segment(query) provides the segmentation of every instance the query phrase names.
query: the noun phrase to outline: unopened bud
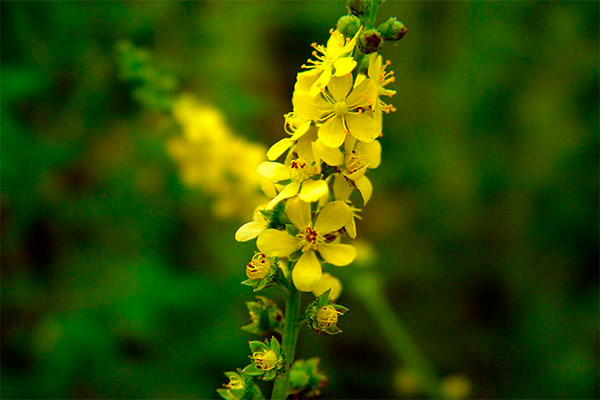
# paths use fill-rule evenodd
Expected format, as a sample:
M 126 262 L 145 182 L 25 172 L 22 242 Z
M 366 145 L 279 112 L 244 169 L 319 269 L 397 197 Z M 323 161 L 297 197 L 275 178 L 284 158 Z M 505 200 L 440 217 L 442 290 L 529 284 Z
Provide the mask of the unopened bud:
M 265 278 L 270 273 L 271 269 L 271 265 L 269 259 L 262 253 L 256 253 L 251 260 L 247 265 L 246 270 L 246 274 L 249 279 L 253 279 L 258 280 Z
M 397 21 L 395 17 L 391 17 L 385 22 L 379 25 L 377 29 L 385 40 L 397 41 L 403 38 L 407 32 L 406 28 L 402 22 Z
M 364 15 L 367 10 L 369 1 L 367 0 L 347 0 L 347 7 L 350 12 L 355 15 L 358 16 Z
M 377 51 L 382 48 L 384 42 L 382 36 L 377 30 L 373 29 L 369 29 L 364 31 L 359 37 L 358 44 L 360 50 L 365 54 L 369 54 Z
M 354 15 L 347 15 L 340 17 L 337 23 L 337 30 L 342 33 L 346 37 L 352 38 L 357 33 L 361 26 L 361 22 L 359 18 Z

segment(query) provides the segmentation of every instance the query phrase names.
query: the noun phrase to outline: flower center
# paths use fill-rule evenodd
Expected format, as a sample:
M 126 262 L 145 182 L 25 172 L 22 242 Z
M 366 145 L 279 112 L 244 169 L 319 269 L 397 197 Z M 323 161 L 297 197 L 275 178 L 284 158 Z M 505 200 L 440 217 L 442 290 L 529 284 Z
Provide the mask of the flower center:
M 310 163 L 306 160 L 302 158 L 298 158 L 291 161 L 290 165 L 288 168 L 290 173 L 291 179 L 295 181 L 302 182 L 308 179 L 313 176 L 313 172 Z
M 343 116 L 348 113 L 348 105 L 343 101 L 339 101 L 334 104 L 333 108 L 333 112 L 338 116 Z
M 328 305 L 322 307 L 317 311 L 316 320 L 318 326 L 322 329 L 326 329 L 330 327 L 335 325 L 338 321 L 338 314 L 341 314 L 333 307 Z
M 265 352 L 259 352 L 253 353 L 252 357 L 255 363 L 257 368 L 265 371 L 273 369 L 276 365 L 277 361 L 277 356 L 273 350 L 268 350 Z
M 303 253 L 309 250 L 317 250 L 319 243 L 324 243 L 324 238 L 319 235 L 315 230 L 309 227 L 307 227 L 301 231 L 296 236 L 299 240 L 299 244 L 301 245 Z
M 346 154 L 345 159 L 345 166 L 347 170 L 351 173 L 355 172 L 364 166 L 362 158 L 360 154 L 354 150 L 348 154 Z
M 247 265 L 246 270 L 246 274 L 249 279 L 253 279 L 258 280 L 265 278 L 270 272 L 271 264 L 265 254 L 261 253 L 256 253 Z

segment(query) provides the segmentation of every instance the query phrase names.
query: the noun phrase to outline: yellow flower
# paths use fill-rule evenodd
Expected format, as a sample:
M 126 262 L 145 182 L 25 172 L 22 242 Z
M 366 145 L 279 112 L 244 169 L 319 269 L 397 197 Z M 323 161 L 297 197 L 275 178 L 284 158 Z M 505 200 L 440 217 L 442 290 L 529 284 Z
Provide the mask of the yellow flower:
M 267 153 L 268 160 L 273 161 L 280 157 L 283 153 L 291 147 L 308 132 L 311 127 L 311 120 L 304 121 L 292 112 L 285 115 L 284 131 L 292 136 L 291 137 L 282 139 L 271 146 Z
M 247 265 L 246 270 L 246 274 L 249 279 L 259 280 L 265 278 L 270 273 L 271 269 L 271 264 L 268 258 L 262 253 L 256 253 L 251 260 Z
M 344 201 L 336 201 L 329 203 L 321 210 L 313 224 L 311 217 L 310 204 L 297 198 L 288 201 L 286 205 L 286 214 L 298 231 L 297 235 L 293 236 L 285 231 L 273 229 L 267 229 L 260 234 L 257 240 L 258 249 L 268 256 L 286 257 L 299 250 L 303 252 L 293 269 L 292 278 L 297 289 L 306 292 L 314 290 L 321 279 L 322 273 L 321 264 L 316 255 L 317 251 L 325 261 L 336 266 L 343 266 L 352 262 L 356 256 L 356 251 L 353 246 L 335 242 L 338 236 L 337 231 L 343 227 L 351 217 L 351 209 Z
M 363 142 L 372 142 L 381 134 L 381 127 L 375 120 L 373 115 L 372 106 L 377 94 L 375 83 L 370 77 L 364 80 L 352 90 L 352 75 L 347 75 L 337 78 L 332 78 L 326 90 L 322 89 L 321 96 L 315 97 L 308 95 L 301 95 L 294 98 L 294 111 L 300 118 L 310 119 L 319 124 L 318 138 L 326 146 L 334 148 L 342 145 L 348 134 Z
M 238 241 L 243 242 L 251 240 L 255 238 L 263 231 L 268 227 L 269 222 L 260 211 L 265 209 L 266 205 L 261 205 L 254 210 L 253 221 L 247 223 L 243 225 L 236 231 L 235 238 Z
M 329 191 L 327 183 L 321 179 L 317 180 L 311 179 L 320 173 L 320 167 L 313 162 L 312 152 L 306 152 L 300 151 L 300 155 L 290 160 L 288 166 L 280 163 L 266 161 L 260 164 L 257 169 L 259 174 L 275 182 L 279 182 L 291 180 L 269 203 L 266 209 L 271 209 L 282 200 L 293 197 L 297 195 L 303 200 L 310 203 L 317 201 L 322 197 L 327 195 Z
M 326 47 L 315 43 L 311 45 L 315 49 L 312 54 L 317 60 L 308 60 L 309 65 L 302 65 L 302 68 L 309 70 L 302 73 L 303 77 L 308 80 L 313 80 L 308 91 L 311 96 L 316 96 L 329 82 L 332 76 L 337 77 L 349 74 L 355 67 L 357 63 L 350 55 L 355 46 L 360 31 L 356 34 L 352 40 L 346 40 L 341 32 L 336 30 L 332 31 Z
M 375 141 L 370 143 L 358 142 L 347 140 L 345 147 L 345 154 L 343 164 L 342 173 L 334 176 L 333 190 L 335 198 L 347 200 L 355 187 L 360 191 L 364 204 L 368 202 L 372 194 L 372 185 L 369 179 L 365 175 L 366 170 L 376 168 L 380 165 L 381 159 L 381 146 L 379 142 Z
M 314 297 L 318 297 L 328 290 L 331 290 L 329 294 L 329 300 L 335 301 L 340 295 L 342 291 L 342 285 L 340 281 L 329 273 L 323 273 L 321 279 L 317 285 L 311 292 L 316 296 Z
M 396 111 L 396 108 L 391 104 L 386 103 L 381 97 L 391 97 L 395 95 L 397 91 L 384 88 L 386 85 L 395 81 L 394 73 L 393 71 L 385 72 L 387 66 L 391 65 L 389 59 L 384 65 L 382 62 L 382 57 L 374 52 L 370 58 L 367 76 L 375 81 L 377 88 L 377 100 L 374 107 L 375 118 L 381 126 L 382 120 L 382 112 L 388 113 Z M 357 78 L 356 84 L 360 83 L 362 79 L 366 78 L 363 74 Z

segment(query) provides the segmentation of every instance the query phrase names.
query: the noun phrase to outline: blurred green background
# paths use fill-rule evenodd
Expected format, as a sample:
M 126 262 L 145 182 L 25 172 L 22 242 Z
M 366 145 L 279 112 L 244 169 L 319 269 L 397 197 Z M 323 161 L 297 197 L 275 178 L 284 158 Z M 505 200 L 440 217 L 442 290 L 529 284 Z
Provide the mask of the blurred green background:
M 230 127 L 249 140 L 269 145 L 284 136 L 282 115 L 290 110 L 295 73 L 310 54 L 310 42 L 325 43 L 329 30 L 345 11 L 343 2 L 2 2 L 2 122 L 2 398 L 216 398 L 215 389 L 227 380 L 221 373 L 248 364 L 248 335 L 238 328 L 249 321 L 243 301 L 253 299 L 250 289 L 240 285 L 253 244 L 237 244 L 232 236 L 243 219 L 220 220 L 210 212 L 210 196 L 182 184 L 175 164 L 166 154 L 165 115 L 141 105 L 132 96 L 133 85 L 120 80 L 115 45 L 124 38 L 150 50 L 157 65 L 180 79 L 181 88 L 223 110 Z M 441 375 L 459 373 L 470 377 L 474 398 L 594 398 L 598 396 L 598 31 L 599 2 L 387 2 L 380 8 L 379 21 L 395 14 L 410 30 L 400 44 L 383 49 L 397 75 L 396 111 L 385 120 L 383 165 L 371 175 L 376 191 L 359 224 L 359 236 L 371 242 L 380 262 L 373 268 L 387 281 L 387 296 L 425 354 Z M 299 357 L 319 356 L 330 379 L 325 398 L 398 398 L 407 396 L 393 378 L 402 366 L 372 323 L 373 317 L 347 287 L 339 301 L 351 309 L 339 324 L 345 333 L 334 337 L 317 337 L 307 330 L 301 331 Z M 346 268 L 341 279 L 350 280 L 357 267 Z

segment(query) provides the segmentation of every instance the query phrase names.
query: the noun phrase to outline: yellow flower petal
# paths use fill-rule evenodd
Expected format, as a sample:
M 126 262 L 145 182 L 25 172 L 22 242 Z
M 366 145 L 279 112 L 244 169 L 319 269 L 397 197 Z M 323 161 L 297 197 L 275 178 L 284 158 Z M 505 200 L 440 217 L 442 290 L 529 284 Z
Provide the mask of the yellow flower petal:
M 273 181 L 281 181 L 285 180 L 290 179 L 288 168 L 284 165 L 280 163 L 265 161 L 258 165 L 257 170 L 259 174 Z
M 352 192 L 354 188 L 348 183 L 347 179 L 340 174 L 336 174 L 334 177 L 333 189 L 334 197 L 341 200 L 347 200 Z
M 294 88 L 294 94 L 305 94 L 309 92 L 310 88 L 317 77 L 317 75 L 314 70 L 308 70 L 297 74 L 297 79 Z
M 355 172 L 348 174 L 344 173 L 344 174 L 347 178 L 352 180 L 355 181 L 363 177 L 368 167 L 368 165 L 363 167 L 362 167 L 355 171 Z
M 375 80 L 378 80 L 381 74 L 382 62 L 382 57 L 378 55 L 376 54 L 378 53 L 372 53 L 370 57 L 368 71 L 368 75 Z
M 319 128 L 318 135 L 321 142 L 326 146 L 334 148 L 339 147 L 343 143 L 346 136 L 344 131 L 345 129 L 343 125 L 342 119 L 338 117 L 334 117 L 327 122 Z
M 331 289 L 329 296 L 329 300 L 335 301 L 340 295 L 342 291 L 342 285 L 340 281 L 332 275 L 327 273 L 323 273 L 321 279 L 317 285 L 313 290 L 313 294 L 317 297 L 321 295 L 326 291 Z
M 320 212 L 315 223 L 314 229 L 320 234 L 327 234 L 338 230 L 346 224 L 351 217 L 352 213 L 350 207 L 343 201 L 339 200 L 327 204 Z
M 349 74 L 353 71 L 357 63 L 352 57 L 344 57 L 337 60 L 334 64 L 335 72 L 333 76 L 338 77 Z
M 329 81 L 328 89 L 335 100 L 340 101 L 345 101 L 348 94 L 352 88 L 352 75 L 344 75 L 344 76 L 333 78 Z
M 317 96 L 321 91 L 323 89 L 327 86 L 332 76 L 332 67 L 330 66 L 325 68 L 320 76 L 313 83 L 310 89 L 309 94 L 311 96 Z
M 344 227 L 347 233 L 350 238 L 355 239 L 357 235 L 356 230 L 356 223 L 354 218 L 351 218 L 350 220 Z
M 329 263 L 338 266 L 344 266 L 349 264 L 355 259 L 357 254 L 356 249 L 352 245 L 336 243 L 328 243 L 324 244 L 320 244 L 318 247 L 319 252 L 324 259 Z
M 301 184 L 297 181 L 293 181 L 288 185 L 274 198 L 267 204 L 267 209 L 271 209 L 281 201 L 285 199 L 290 198 L 296 195 L 300 188 Z
M 378 100 L 377 95 L 377 85 L 373 79 L 368 78 L 364 80 L 357 86 L 352 91 L 347 97 L 346 102 L 348 105 L 357 106 L 367 106 L 372 105 Z
M 299 194 L 299 198 L 306 202 L 310 202 L 309 203 L 318 201 L 320 198 L 327 195 L 329 190 L 326 182 L 322 180 L 308 180 L 303 182 L 302 187 Z
M 320 95 L 316 97 L 309 94 L 293 95 L 293 106 L 295 115 L 302 120 L 314 120 L 320 118 L 323 113 L 329 113 L 334 108 L 331 104 L 323 99 Z
M 243 225 L 236 231 L 235 235 L 235 239 L 240 242 L 244 242 L 255 238 L 263 231 L 267 228 L 269 222 L 263 221 L 252 221 Z
M 311 219 L 311 215 L 310 204 L 304 201 L 299 198 L 293 198 L 287 202 L 286 207 L 286 213 L 291 222 L 299 229 L 301 230 L 305 228 L 310 225 Z
M 367 143 L 361 142 L 357 143 L 355 149 L 360 154 L 363 161 L 368 164 L 369 169 L 373 169 L 378 167 L 381 162 L 381 154 L 382 150 L 381 145 L 379 141 L 373 141 L 375 142 Z
M 365 176 L 362 177 L 362 178 L 354 182 L 356 187 L 359 191 L 360 192 L 363 199 L 365 206 L 371 197 L 373 189 L 372 185 L 369 179 Z
M 297 238 L 288 234 L 287 232 L 274 229 L 268 229 L 259 234 L 256 245 L 260 251 L 270 257 L 286 257 L 300 248 Z
M 302 254 L 302 255 L 294 267 L 292 273 L 292 277 L 294 284 L 298 290 L 305 292 L 311 292 L 318 284 L 322 275 L 322 270 L 321 265 L 314 252 L 315 251 L 308 251 Z
M 271 146 L 267 153 L 267 158 L 271 161 L 275 160 L 280 157 L 283 153 L 291 147 L 294 142 L 291 138 L 284 138 Z
M 329 165 L 333 166 L 342 165 L 344 162 L 344 156 L 342 152 L 337 148 L 332 148 L 324 145 L 318 140 L 312 143 L 313 153 L 317 159 L 325 161 Z
M 369 143 L 374 141 L 381 134 L 381 127 L 370 114 L 370 112 L 364 112 L 360 114 L 346 114 L 345 119 L 346 123 L 351 134 L 358 140 Z
M 296 141 L 302 137 L 309 129 L 311 124 L 311 123 L 310 119 L 301 124 L 296 130 L 290 139 L 294 141 Z

